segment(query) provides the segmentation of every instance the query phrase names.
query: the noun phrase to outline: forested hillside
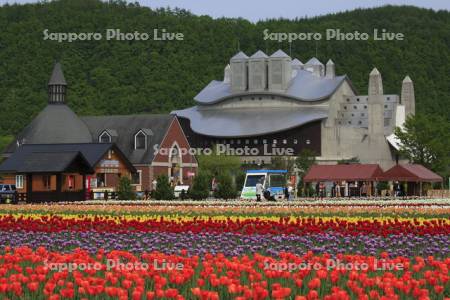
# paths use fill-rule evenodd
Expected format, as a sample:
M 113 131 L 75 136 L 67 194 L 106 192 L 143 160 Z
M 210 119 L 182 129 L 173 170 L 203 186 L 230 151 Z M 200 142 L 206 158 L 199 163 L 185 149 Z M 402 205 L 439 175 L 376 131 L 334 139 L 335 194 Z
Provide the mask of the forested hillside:
M 316 55 L 324 63 L 330 58 L 335 62 L 337 74 L 347 74 L 359 92 L 367 93 L 368 74 L 375 65 L 382 73 L 385 93 L 400 93 L 402 79 L 407 73 L 415 83 L 417 111 L 450 118 L 450 13 L 403 6 L 399 7 L 388 6 L 374 9 L 357 10 L 314 18 L 293 20 L 265 20 L 255 24 L 243 19 L 215 19 L 205 16 L 197 16 L 180 9 L 153 9 L 119 2 L 106 3 L 94 0 L 64 0 L 35 4 L 1 6 L 0 12 L 0 136 L 15 134 L 33 118 L 47 103 L 46 86 L 54 61 L 61 61 L 69 86 L 68 102 L 76 112 L 83 115 L 96 114 L 165 113 L 192 105 L 194 96 L 211 80 L 223 78 L 223 69 L 238 47 L 249 55 L 260 49 L 270 54 L 279 48 L 289 53 L 289 44 L 263 40 L 263 32 L 266 28 L 273 32 L 324 32 L 328 28 L 338 28 L 346 32 L 358 31 L 371 33 L 375 28 L 404 33 L 405 41 L 296 41 L 292 43 L 292 55 L 304 62 Z M 125 32 L 153 32 L 154 27 L 184 34 L 184 41 L 91 41 L 61 42 L 44 40 L 43 30 L 51 32 L 104 32 L 108 28 L 118 28 Z M 300 3 L 297 15 L 303 16 Z

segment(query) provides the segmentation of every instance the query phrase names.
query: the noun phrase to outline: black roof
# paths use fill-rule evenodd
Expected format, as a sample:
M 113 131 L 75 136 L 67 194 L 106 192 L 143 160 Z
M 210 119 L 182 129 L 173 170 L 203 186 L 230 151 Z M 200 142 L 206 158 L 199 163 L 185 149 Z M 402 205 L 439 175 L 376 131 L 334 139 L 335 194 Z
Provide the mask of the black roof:
M 48 172 L 61 172 L 66 170 L 75 159 L 84 160 L 91 174 L 93 173 L 96 166 L 105 155 L 108 150 L 114 150 L 124 161 L 131 172 L 136 172 L 135 168 L 126 158 L 120 150 L 114 144 L 108 143 L 82 143 L 78 144 L 26 144 L 21 146 L 9 157 L 0 165 L 0 172 L 5 173 L 10 172 L 25 173 Z
M 58 61 L 54 66 L 51 77 L 48 83 L 48 85 L 67 85 L 62 69 L 61 65 Z
M 35 117 L 31 123 L 22 130 L 12 142 L 8 145 L 4 151 L 6 153 L 13 153 L 17 148 L 19 144 L 41 144 L 88 143 L 92 142 L 92 137 L 88 128 L 84 122 L 65 104 L 60 103 L 58 104 L 49 104 Z
M 27 153 L 19 150 L 0 167 L 1 172 L 28 173 L 49 173 L 72 172 L 78 172 L 88 174 L 94 173 L 94 170 L 84 157 L 81 152 L 75 151 L 57 153 L 59 152 L 37 152 Z
M 149 164 L 153 161 L 154 155 L 154 145 L 160 145 L 169 127 L 175 116 L 166 114 L 142 114 L 140 115 L 125 115 L 103 116 L 89 116 L 79 118 L 85 122 L 91 133 L 93 140 L 97 142 L 100 135 L 105 130 L 112 135 L 112 142 L 116 144 L 123 152 L 128 159 L 134 164 Z M 147 136 L 147 148 L 144 150 L 134 148 L 134 137 L 141 129 Z

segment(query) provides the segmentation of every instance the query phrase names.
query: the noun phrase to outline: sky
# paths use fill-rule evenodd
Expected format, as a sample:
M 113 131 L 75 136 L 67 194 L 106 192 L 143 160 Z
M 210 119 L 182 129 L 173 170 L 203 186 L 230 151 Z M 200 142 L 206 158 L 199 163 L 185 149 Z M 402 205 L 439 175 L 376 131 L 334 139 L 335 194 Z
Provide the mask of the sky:
M 132 0 L 132 2 L 137 1 L 143 6 L 149 6 L 153 8 L 160 7 L 177 7 L 186 9 L 197 15 L 208 15 L 215 18 L 222 17 L 241 17 L 249 20 L 255 22 L 261 19 L 282 17 L 291 19 L 297 17 L 310 17 L 359 8 L 375 7 L 389 4 L 396 5 L 411 5 L 439 10 L 441 9 L 450 10 L 450 0 L 331 0 L 310 0 L 308 1 L 296 0 L 195 0 Z M 20 3 L 39 2 L 36 0 L 0 0 L 0 4 L 9 3 Z

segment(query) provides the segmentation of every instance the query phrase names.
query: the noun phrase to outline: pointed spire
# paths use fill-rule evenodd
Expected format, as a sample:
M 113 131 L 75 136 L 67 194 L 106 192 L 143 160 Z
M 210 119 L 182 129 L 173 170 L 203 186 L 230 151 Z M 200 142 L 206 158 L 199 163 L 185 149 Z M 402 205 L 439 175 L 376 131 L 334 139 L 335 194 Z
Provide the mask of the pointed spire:
M 383 95 L 383 89 L 382 78 L 380 72 L 376 69 L 378 68 L 374 68 L 370 73 L 369 78 L 369 85 L 368 92 L 369 96 L 372 95 Z
M 248 57 L 244 52 L 240 51 L 238 53 L 233 56 L 230 60 L 239 60 L 248 59 Z
M 295 66 L 301 66 L 304 64 L 298 59 L 296 58 L 292 60 L 292 65 Z
M 376 144 L 377 138 L 382 137 L 384 133 L 384 102 L 383 91 L 382 78 L 380 73 L 375 67 L 370 73 L 369 77 L 368 96 L 368 126 L 370 142 L 372 139 Z
M 280 49 L 279 49 L 270 56 L 272 58 L 290 58 L 290 56 L 285 53 L 285 52 Z
M 48 99 L 49 103 L 53 104 L 58 103 L 65 103 L 66 91 L 67 85 L 62 69 L 60 62 L 56 62 L 53 69 L 52 74 L 48 83 Z
M 404 80 L 401 82 L 406 83 L 412 83 L 412 82 L 411 78 L 407 75 L 408 76 L 405 76 Z
M 411 115 L 415 115 L 415 99 L 414 86 L 412 81 L 410 77 L 406 76 L 402 82 L 401 97 L 401 102 L 405 107 L 405 117 L 407 117 Z
M 335 76 L 335 65 L 334 63 L 330 58 L 326 64 L 326 78 L 334 78 Z
M 253 54 L 253 55 L 249 58 L 254 59 L 269 58 L 268 57 L 263 51 L 259 50 Z
M 58 62 L 56 62 L 53 69 L 48 85 L 67 85 L 62 69 L 61 64 Z

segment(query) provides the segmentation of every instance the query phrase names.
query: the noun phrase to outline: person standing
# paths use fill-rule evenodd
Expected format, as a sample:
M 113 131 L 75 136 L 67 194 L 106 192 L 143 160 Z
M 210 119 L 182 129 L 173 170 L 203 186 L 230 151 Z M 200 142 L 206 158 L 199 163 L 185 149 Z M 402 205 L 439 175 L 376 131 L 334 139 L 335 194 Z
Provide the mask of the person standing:
M 288 199 L 289 201 L 293 200 L 293 187 L 290 183 L 288 186 Z
M 341 189 L 339 181 L 337 183 L 336 181 L 335 192 L 335 196 L 338 198 L 342 197 L 341 196 Z
M 319 190 L 320 198 L 322 199 L 324 198 L 325 190 L 325 186 L 323 182 L 321 182 L 319 186 Z
M 263 186 L 261 182 L 261 180 L 259 180 L 256 185 L 255 190 L 256 188 L 256 201 L 259 202 L 261 201 L 261 196 L 263 192 Z
M 366 183 L 364 182 L 361 187 L 361 196 L 363 197 L 367 197 L 368 191 L 368 189 Z

